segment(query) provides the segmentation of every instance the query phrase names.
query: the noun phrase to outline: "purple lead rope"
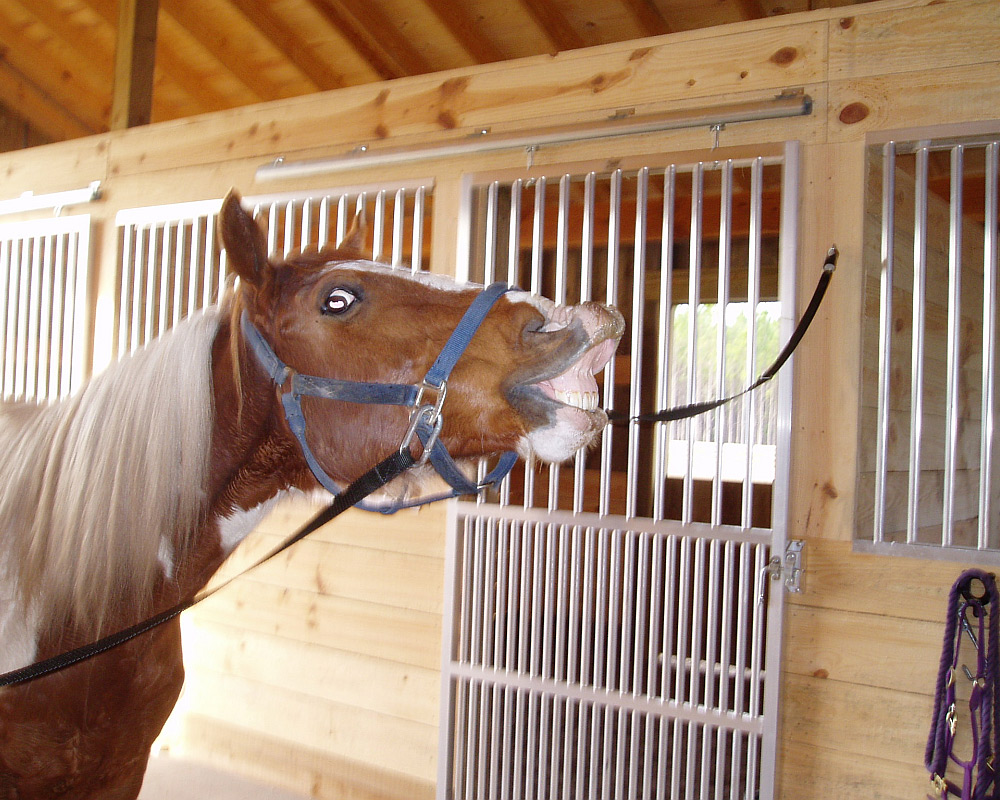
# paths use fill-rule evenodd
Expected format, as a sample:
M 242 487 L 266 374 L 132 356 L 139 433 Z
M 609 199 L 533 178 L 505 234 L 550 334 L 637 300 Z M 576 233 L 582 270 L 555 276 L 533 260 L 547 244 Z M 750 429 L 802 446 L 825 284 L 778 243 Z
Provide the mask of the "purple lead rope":
M 943 800 L 953 796 L 966 800 L 998 800 L 1000 796 L 995 778 L 994 757 L 1000 749 L 1000 724 L 996 712 L 1000 697 L 997 672 L 1000 653 L 1000 600 L 994 575 L 972 568 L 963 573 L 953 586 L 949 595 L 943 648 L 935 693 L 933 717 L 925 755 L 925 764 L 930 773 L 936 798 Z M 969 636 L 977 650 L 976 675 L 968 674 L 973 683 L 969 703 L 972 732 L 972 755 L 968 761 L 960 760 L 953 751 L 956 727 L 956 682 L 959 670 L 959 654 L 963 632 Z M 963 769 L 962 787 L 944 777 L 949 759 Z M 978 621 L 978 638 L 973 632 L 967 616 L 970 610 Z M 972 595 L 973 582 L 979 580 L 985 589 L 981 596 Z

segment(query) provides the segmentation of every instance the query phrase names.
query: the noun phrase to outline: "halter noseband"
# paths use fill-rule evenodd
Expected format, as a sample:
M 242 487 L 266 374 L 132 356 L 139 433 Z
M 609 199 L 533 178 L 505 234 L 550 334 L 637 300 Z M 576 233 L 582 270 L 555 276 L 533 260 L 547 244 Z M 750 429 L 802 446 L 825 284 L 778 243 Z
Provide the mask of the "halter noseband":
M 395 405 L 413 408 L 407 430 L 399 451 L 409 448 L 415 435 L 425 448 L 417 464 L 429 463 L 452 488 L 452 492 L 416 501 L 369 509 L 392 513 L 400 509 L 461 495 L 476 494 L 485 489 L 497 486 L 517 462 L 516 452 L 503 453 L 494 469 L 478 484 L 467 479 L 439 439 L 443 423 L 442 411 L 447 392 L 447 380 L 489 312 L 502 295 L 511 289 L 506 283 L 494 283 L 482 291 L 472 302 L 420 384 L 404 384 L 351 381 L 300 374 L 283 362 L 249 319 L 245 310 L 241 317 L 241 329 L 246 340 L 261 366 L 278 387 L 288 387 L 281 397 L 284 414 L 310 469 L 320 484 L 335 496 L 342 490 L 319 464 L 306 440 L 306 424 L 301 405 L 302 395 L 362 404 Z

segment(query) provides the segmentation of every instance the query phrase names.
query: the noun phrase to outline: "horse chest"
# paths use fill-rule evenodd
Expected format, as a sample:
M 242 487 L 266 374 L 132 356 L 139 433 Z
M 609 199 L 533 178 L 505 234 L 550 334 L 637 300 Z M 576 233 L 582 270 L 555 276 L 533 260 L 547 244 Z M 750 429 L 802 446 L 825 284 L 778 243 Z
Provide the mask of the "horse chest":
M 43 800 L 69 796 L 78 800 L 133 800 L 139 791 L 150 747 L 178 697 L 183 678 L 179 626 L 175 621 L 153 634 L 145 642 L 131 643 L 78 666 L 0 694 L 0 800 Z

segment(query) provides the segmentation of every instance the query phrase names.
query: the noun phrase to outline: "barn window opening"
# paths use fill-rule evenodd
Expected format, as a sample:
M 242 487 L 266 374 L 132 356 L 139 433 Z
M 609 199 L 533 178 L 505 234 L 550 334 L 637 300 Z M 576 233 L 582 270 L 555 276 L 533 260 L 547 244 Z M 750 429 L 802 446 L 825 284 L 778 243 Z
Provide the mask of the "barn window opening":
M 862 550 L 1000 564 L 1000 482 L 996 452 L 997 282 L 998 130 L 982 126 L 975 130 L 879 137 L 868 142 L 864 243 L 865 284 L 862 335 L 861 395 L 855 547 Z

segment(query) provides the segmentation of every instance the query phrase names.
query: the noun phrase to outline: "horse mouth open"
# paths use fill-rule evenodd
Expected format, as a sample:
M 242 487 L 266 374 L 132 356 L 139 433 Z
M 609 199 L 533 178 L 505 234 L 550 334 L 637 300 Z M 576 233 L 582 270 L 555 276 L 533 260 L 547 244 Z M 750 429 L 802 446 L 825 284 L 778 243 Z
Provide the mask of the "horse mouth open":
M 597 303 L 589 302 L 573 307 L 547 306 L 541 309 L 547 319 L 536 335 L 542 337 L 547 355 L 544 365 L 536 363 L 528 376 L 523 376 L 507 393 L 512 405 L 530 425 L 520 447 L 522 456 L 533 455 L 545 461 L 556 462 L 567 460 L 580 448 L 590 444 L 609 421 L 601 405 L 597 378 L 613 357 L 625 328 L 624 318 L 617 310 Z

